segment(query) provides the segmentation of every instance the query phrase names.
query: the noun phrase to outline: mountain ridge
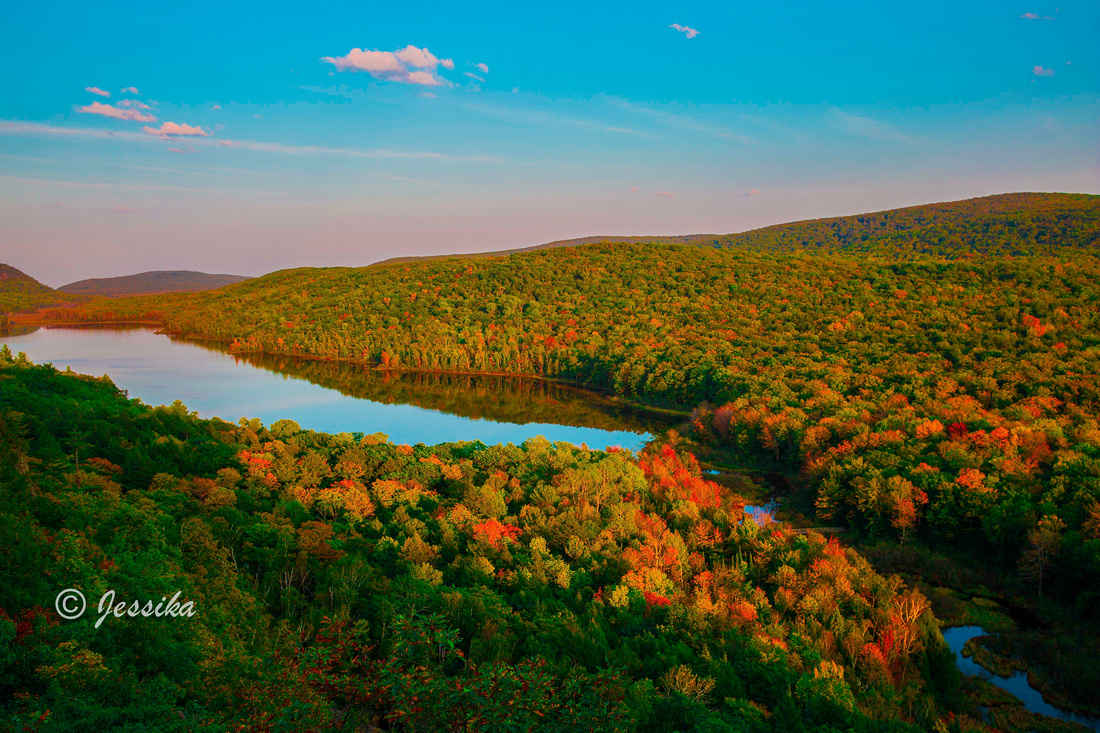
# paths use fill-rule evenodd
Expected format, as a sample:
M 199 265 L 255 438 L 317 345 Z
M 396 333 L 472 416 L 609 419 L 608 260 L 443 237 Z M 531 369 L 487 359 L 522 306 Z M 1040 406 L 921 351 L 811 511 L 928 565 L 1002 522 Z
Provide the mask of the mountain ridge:
M 119 296 L 179 292 L 199 292 L 250 279 L 246 276 L 227 274 L 215 274 L 186 270 L 155 270 L 130 275 L 102 278 L 91 278 L 77 281 L 58 287 L 58 291 L 71 294 L 98 296 Z

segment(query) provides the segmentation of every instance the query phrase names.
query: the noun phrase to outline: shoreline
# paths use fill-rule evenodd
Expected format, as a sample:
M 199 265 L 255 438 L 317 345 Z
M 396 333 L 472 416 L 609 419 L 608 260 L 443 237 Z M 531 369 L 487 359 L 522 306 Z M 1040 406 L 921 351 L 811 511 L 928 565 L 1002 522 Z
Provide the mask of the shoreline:
M 63 327 L 78 328 L 89 326 L 146 326 L 158 328 L 156 333 L 186 341 L 206 342 L 220 345 L 218 351 L 230 356 L 255 355 L 347 364 L 361 367 L 365 370 L 403 374 L 420 374 L 481 377 L 501 377 L 536 380 L 561 387 L 592 393 L 617 404 L 641 412 L 648 412 L 665 419 L 685 421 L 690 420 L 691 411 L 655 406 L 627 399 L 595 387 L 571 380 L 530 373 L 429 369 L 425 368 L 391 367 L 349 358 L 327 357 L 262 350 L 232 350 L 224 347 L 233 342 L 223 339 L 169 330 L 162 321 L 138 320 L 68 321 L 35 318 L 36 314 L 24 314 L 27 318 L 10 321 L 11 326 Z

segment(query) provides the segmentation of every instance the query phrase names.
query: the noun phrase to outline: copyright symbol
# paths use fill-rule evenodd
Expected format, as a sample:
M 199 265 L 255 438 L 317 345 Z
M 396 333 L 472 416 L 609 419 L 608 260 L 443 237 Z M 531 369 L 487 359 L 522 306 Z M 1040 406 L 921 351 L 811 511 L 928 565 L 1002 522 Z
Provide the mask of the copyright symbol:
M 67 589 L 60 592 L 55 600 L 55 608 L 58 614 L 63 618 L 67 620 L 72 620 L 80 617 L 86 609 L 86 601 L 85 597 L 81 591 L 76 589 Z

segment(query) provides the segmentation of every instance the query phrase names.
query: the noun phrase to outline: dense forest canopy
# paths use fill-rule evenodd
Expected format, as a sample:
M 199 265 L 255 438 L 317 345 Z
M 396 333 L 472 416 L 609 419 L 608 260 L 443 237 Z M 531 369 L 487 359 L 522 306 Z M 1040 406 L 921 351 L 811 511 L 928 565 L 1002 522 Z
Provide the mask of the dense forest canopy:
M 856 552 L 820 535 L 754 521 L 738 495 L 702 477 L 693 456 L 668 444 L 637 456 L 533 439 L 518 447 L 463 443 L 429 446 L 392 445 L 382 435 L 319 434 L 280 422 L 199 420 L 180 403 L 152 409 L 127 398 L 108 381 L 35 365 L 0 350 L 0 535 L 9 557 L 0 567 L 0 683 L 6 724 L 17 729 L 240 730 L 479 730 L 822 730 L 905 731 L 966 718 L 954 661 L 921 594 L 874 572 Z M 109 590 L 127 601 L 183 595 L 198 609 L 194 618 L 108 618 L 96 629 L 97 598 Z M 90 610 L 80 621 L 62 621 L 52 608 L 60 588 L 84 589 Z

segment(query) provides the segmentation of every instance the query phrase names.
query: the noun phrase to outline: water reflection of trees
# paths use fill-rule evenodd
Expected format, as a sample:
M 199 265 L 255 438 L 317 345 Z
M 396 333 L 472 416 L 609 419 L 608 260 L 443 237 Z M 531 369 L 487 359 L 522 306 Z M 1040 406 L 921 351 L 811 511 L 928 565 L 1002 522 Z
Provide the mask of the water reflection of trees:
M 640 409 L 592 392 L 542 380 L 502 375 L 478 375 L 383 371 L 350 363 L 314 360 L 263 354 L 241 354 L 234 357 L 244 362 L 269 371 L 301 378 L 349 396 L 383 403 L 406 404 L 465 417 L 515 423 L 541 423 L 655 434 L 676 426 L 682 419 L 656 411 Z

